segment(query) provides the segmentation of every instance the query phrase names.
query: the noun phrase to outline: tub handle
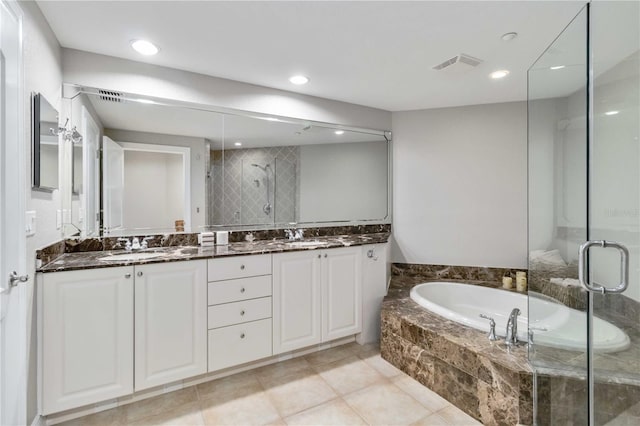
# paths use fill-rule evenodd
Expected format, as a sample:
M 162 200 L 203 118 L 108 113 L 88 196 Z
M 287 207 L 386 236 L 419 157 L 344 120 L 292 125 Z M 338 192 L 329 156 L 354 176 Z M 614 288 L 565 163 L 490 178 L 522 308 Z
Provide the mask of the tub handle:
M 495 333 L 495 328 L 496 324 L 494 319 L 486 315 L 482 314 L 478 315 L 484 319 L 486 319 L 490 321 L 490 328 L 489 332 L 487 336 L 490 341 L 497 341 L 498 339 Z

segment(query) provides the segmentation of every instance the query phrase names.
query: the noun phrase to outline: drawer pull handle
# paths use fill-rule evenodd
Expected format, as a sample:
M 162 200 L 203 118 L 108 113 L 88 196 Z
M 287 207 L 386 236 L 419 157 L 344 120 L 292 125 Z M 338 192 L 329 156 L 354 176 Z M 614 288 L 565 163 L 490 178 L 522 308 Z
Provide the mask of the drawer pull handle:
M 139 277 L 143 276 L 143 272 L 142 271 L 138 271 L 140 272 L 137 272 L 137 276 Z
M 319 255 L 316 257 L 321 258 L 321 254 L 317 254 Z
M 243 309 L 240 313 L 241 316 L 244 316 L 245 315 L 245 311 Z
M 243 286 L 240 290 L 241 293 L 244 293 L 245 292 L 245 288 Z
M 245 268 L 245 265 L 241 265 L 240 268 L 242 270 L 246 269 Z
M 326 259 L 328 256 L 328 254 L 325 253 L 324 256 Z
M 123 276 L 127 279 L 130 279 L 132 275 L 131 273 L 128 273 Z
M 240 336 L 241 339 L 244 339 L 245 338 L 245 334 L 243 332 Z

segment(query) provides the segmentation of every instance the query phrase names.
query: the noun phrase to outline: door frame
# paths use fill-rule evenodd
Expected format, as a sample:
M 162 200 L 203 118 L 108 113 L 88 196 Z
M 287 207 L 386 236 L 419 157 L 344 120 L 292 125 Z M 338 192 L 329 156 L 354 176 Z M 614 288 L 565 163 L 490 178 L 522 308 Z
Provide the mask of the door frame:
M 183 200 L 184 206 L 184 226 L 185 232 L 191 232 L 191 215 L 192 211 L 191 204 L 191 149 L 188 147 L 169 145 L 165 145 L 140 143 L 116 141 L 125 151 L 132 151 L 149 152 L 169 154 L 177 154 L 182 156 L 183 174 L 184 196 Z
M 10 15 L 17 23 L 17 66 L 16 87 L 17 97 L 16 138 L 7 138 L 3 141 L 4 149 L 0 152 L 5 154 L 4 158 L 0 158 L 0 197 L 6 202 L 0 203 L 0 218 L 17 231 L 14 235 L 2 235 L 0 237 L 4 242 L 10 237 L 10 246 L 16 248 L 17 258 L 14 265 L 0 265 L 2 288 L 4 289 L 9 271 L 15 269 L 21 275 L 26 272 L 26 242 L 25 223 L 27 176 L 29 168 L 27 164 L 25 128 L 23 56 L 23 13 L 17 1 L 0 0 L 0 13 Z M 27 343 L 27 285 L 18 285 L 3 292 L 0 298 L 9 300 L 1 300 L 3 312 L 6 304 L 10 300 L 15 313 L 7 312 L 15 322 L 11 324 L 10 334 L 5 332 L 4 325 L 9 317 L 2 312 L 3 318 L 0 332 L 0 424 L 26 424 Z M 11 359 L 7 361 L 4 352 L 4 346 L 11 346 Z M 1 176 L 12 176 L 12 185 L 6 185 Z M 15 405 L 15 410 L 8 414 L 5 407 Z M 11 363 L 10 368 L 5 368 L 5 363 Z M 2 92 L 2 104 L 6 103 Z M 7 394 L 13 395 L 11 399 L 7 399 Z M 12 160 L 6 161 L 10 155 Z M 6 372 L 10 374 L 8 379 Z

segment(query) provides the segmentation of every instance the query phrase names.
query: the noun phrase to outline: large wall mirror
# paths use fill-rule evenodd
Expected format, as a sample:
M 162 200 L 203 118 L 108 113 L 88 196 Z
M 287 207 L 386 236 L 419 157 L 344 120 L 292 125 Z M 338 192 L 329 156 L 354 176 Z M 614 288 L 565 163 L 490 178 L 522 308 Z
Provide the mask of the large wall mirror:
M 195 232 L 227 228 L 246 229 L 309 224 L 390 223 L 390 132 L 343 128 L 334 125 L 230 111 L 217 111 L 203 107 L 97 89 L 77 88 L 71 99 L 71 120 L 82 136 L 82 146 L 73 150 L 73 173 L 72 222 L 82 236 L 135 234 L 171 232 Z
M 51 104 L 39 93 L 34 93 L 32 96 L 32 187 L 37 190 L 50 192 L 59 188 L 59 145 L 58 141 L 59 121 L 59 114 Z

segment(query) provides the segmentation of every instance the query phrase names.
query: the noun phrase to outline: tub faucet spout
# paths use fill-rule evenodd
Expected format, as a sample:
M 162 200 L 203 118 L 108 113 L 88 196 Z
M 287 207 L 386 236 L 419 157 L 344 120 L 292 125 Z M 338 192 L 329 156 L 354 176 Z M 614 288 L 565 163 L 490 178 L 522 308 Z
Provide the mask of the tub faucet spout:
M 510 313 L 506 328 L 506 335 L 505 342 L 507 346 L 515 345 L 518 343 L 517 330 L 517 318 L 521 311 L 517 308 L 514 308 Z

